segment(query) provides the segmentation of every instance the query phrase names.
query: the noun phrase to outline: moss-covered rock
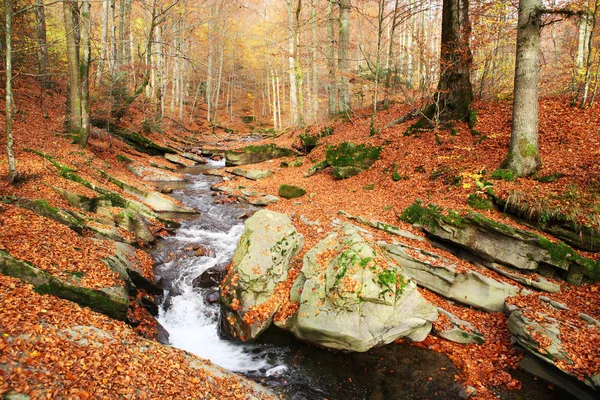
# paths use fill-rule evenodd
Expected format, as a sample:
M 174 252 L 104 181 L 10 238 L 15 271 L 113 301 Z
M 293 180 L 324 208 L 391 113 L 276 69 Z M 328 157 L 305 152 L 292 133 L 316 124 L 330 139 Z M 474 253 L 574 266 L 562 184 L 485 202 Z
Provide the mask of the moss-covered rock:
M 278 194 L 281 197 L 287 199 L 297 198 L 302 196 L 306 194 L 306 190 L 304 188 L 297 186 L 284 184 L 279 187 Z
M 238 149 L 229 150 L 225 151 L 226 166 L 235 166 L 259 163 L 272 159 L 295 156 L 295 154 L 292 150 L 278 147 L 274 144 L 268 144 L 264 145 L 256 145 L 248 146 Z
M 581 256 L 565 243 L 561 242 L 553 242 L 542 236 L 537 234 L 494 221 L 478 213 L 468 213 L 463 215 L 451 210 L 445 210 L 432 204 L 424 205 L 421 201 L 417 201 L 403 212 L 400 218 L 406 222 L 416 224 L 426 231 L 431 236 L 456 245 L 463 248 L 487 261 L 500 263 L 514 268 L 547 273 L 547 265 L 559 276 L 565 277 L 573 283 L 577 284 L 585 280 L 592 281 L 600 281 L 600 261 L 595 261 Z
M 345 142 L 335 147 L 329 147 L 326 152 L 326 161 L 332 168 L 334 179 L 345 179 L 358 174 L 368 169 L 379 157 L 381 151 L 381 147 L 375 147 L 363 144 L 358 145 L 351 142 Z
M 43 294 L 51 294 L 61 298 L 69 300 L 90 308 L 95 311 L 102 313 L 112 318 L 122 320 L 126 319 L 129 302 L 127 294 L 123 285 L 107 288 L 97 289 L 89 289 L 65 282 L 38 268 L 29 263 L 16 259 L 6 252 L 0 249 L 0 273 L 20 279 L 35 286 L 37 292 Z
M 304 177 L 309 177 L 323 170 L 328 167 L 329 167 L 327 160 L 323 160 L 314 164 L 312 167 L 310 167 L 304 175 Z

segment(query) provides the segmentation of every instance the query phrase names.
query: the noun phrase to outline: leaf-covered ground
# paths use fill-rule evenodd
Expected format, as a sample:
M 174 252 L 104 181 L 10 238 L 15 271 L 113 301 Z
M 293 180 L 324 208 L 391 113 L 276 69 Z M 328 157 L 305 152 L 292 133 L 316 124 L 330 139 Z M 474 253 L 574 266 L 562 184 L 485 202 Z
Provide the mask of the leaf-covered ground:
M 346 220 L 338 214 L 339 210 L 396 225 L 418 236 L 423 233 L 397 218 L 416 198 L 457 210 L 470 210 L 466 199 L 490 181 L 497 196 L 518 192 L 538 208 L 559 209 L 581 223 L 598 228 L 600 184 L 600 134 L 600 108 L 584 110 L 570 108 L 566 99 L 545 99 L 540 105 L 540 150 L 544 165 L 539 176 L 561 175 L 556 181 L 545 183 L 530 178 L 511 181 L 490 179 L 505 155 L 510 133 L 510 102 L 478 102 L 478 120 L 474 133 L 465 125 L 459 123 L 454 131 L 421 132 L 415 137 L 403 136 L 410 122 L 381 131 L 377 136 L 369 137 L 369 119 L 358 112 L 352 120 L 332 122 L 333 134 L 320 139 L 319 146 L 302 160 L 303 165 L 285 168 L 276 160 L 245 168 L 272 169 L 276 175 L 254 182 L 239 178 L 230 185 L 243 185 L 276 196 L 281 183 L 307 188 L 305 197 L 280 201 L 268 208 L 292 215 L 294 224 L 307 240 L 302 254 L 327 235 L 334 219 Z M 74 304 L 48 295 L 41 296 L 17 280 L 0 276 L 0 363 L 9 367 L 0 368 L 0 394 L 10 389 L 32 392 L 41 397 L 61 395 L 75 398 L 128 396 L 155 398 L 181 397 L 234 398 L 242 395 L 238 381 L 212 380 L 188 365 L 189 355 L 142 338 L 155 336 L 155 328 L 146 311 L 135 305 L 130 311 L 130 319 L 139 322 L 137 330 Z M 94 128 L 87 149 L 82 150 L 62 134 L 64 99 L 60 94 L 38 98 L 36 85 L 26 81 L 15 93 L 21 111 L 17 116 L 14 129 L 17 158 L 21 179 L 15 187 L 0 181 L 0 195 L 46 200 L 51 206 L 89 215 L 68 203 L 53 186 L 93 198 L 97 193 L 81 184 L 62 178 L 53 163 L 26 149 L 47 153 L 88 181 L 135 200 L 102 174 L 101 170 L 122 181 L 152 189 L 152 185 L 140 181 L 127 168 L 128 163 L 177 167 L 163 158 L 140 153 L 104 131 Z M 0 249 L 63 278 L 77 277 L 87 287 L 104 287 L 118 277 L 99 261 L 112 250 L 110 243 L 91 239 L 89 232 L 81 235 L 58 223 L 12 205 L 0 204 Z M 483 345 L 460 345 L 432 336 L 418 345 L 446 353 L 462 371 L 456 380 L 476 388 L 479 398 L 493 398 L 495 386 L 517 389 L 520 384 L 509 374 L 523 355 L 512 347 L 504 313 L 488 313 L 450 303 L 422 288 L 424 297 L 474 325 L 487 339 Z M 305 179 L 303 175 L 314 163 L 324 160 L 326 147 L 348 141 L 384 146 L 380 158 L 366 173 L 341 181 L 334 180 L 329 169 Z M 197 141 L 216 146 L 221 142 L 235 148 L 237 135 L 228 133 L 208 133 L 207 127 L 195 124 L 183 130 L 176 124 L 165 123 L 163 133 L 156 132 L 146 135 L 160 145 L 190 146 Z M 600 358 L 587 352 L 589 335 L 581 330 L 565 331 L 562 340 L 578 362 L 570 371 L 579 376 L 600 371 Z M 563 291 L 556 299 L 599 320 L 600 298 L 599 285 L 576 287 L 562 283 Z M 498 280 L 509 281 L 493 271 L 483 269 L 420 241 L 401 239 L 412 246 L 440 254 L 456 265 L 458 270 L 475 269 Z M 390 110 L 378 113 L 376 126 L 381 127 L 411 110 L 401 105 L 393 105 Z M 132 108 L 122 123 L 137 132 L 144 117 L 142 111 Z M 296 144 L 305 130 L 286 132 L 274 141 L 281 146 Z M 145 276 L 152 279 L 152 260 L 140 249 L 137 254 Z M 79 346 L 80 337 L 66 338 L 70 330 L 81 336 L 78 326 L 85 326 L 86 341 L 92 336 L 95 346 Z M 526 304 L 531 311 L 546 309 L 535 297 L 518 297 L 513 301 Z M 486 216 L 525 229 L 531 229 L 495 211 L 482 211 Z M 276 318 L 286 319 L 297 307 L 287 301 Z M 0 153 L 0 176 L 7 175 L 5 152 Z M 392 241 L 391 235 L 370 229 L 376 239 Z M 291 279 L 277 292 L 285 298 Z M 230 125 L 247 135 L 245 124 Z M 324 129 L 324 125 L 309 128 L 314 135 Z M 161 234 L 161 226 L 156 220 L 152 230 Z M 597 260 L 599 254 L 580 253 Z

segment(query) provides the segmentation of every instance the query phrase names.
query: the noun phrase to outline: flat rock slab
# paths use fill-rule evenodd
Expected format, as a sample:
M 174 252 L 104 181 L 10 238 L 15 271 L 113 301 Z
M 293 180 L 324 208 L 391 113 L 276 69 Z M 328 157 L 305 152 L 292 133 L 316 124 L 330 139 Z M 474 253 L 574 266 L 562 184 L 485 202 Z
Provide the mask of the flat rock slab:
M 495 280 L 476 271 L 458 271 L 453 263 L 432 253 L 400 244 L 391 244 L 381 243 L 387 251 L 402 267 L 406 275 L 412 279 L 419 285 L 441 295 L 446 298 L 490 312 L 503 311 L 506 297 L 519 294 L 519 287 Z M 412 254 L 419 254 L 423 257 L 417 257 Z
M 244 177 L 251 180 L 256 180 L 268 178 L 274 174 L 274 172 L 270 170 L 255 170 L 257 169 L 246 170 L 239 168 L 233 168 L 231 173 L 238 176 Z

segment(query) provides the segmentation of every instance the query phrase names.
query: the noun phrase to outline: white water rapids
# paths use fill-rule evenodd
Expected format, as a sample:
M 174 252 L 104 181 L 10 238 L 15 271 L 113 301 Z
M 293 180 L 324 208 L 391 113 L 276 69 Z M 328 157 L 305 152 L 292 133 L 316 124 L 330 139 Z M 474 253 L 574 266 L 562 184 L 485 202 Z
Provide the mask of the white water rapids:
M 172 260 L 158 266 L 159 275 L 167 274 L 171 277 L 169 285 L 171 293 L 168 306 L 163 302 L 157 319 L 169 333 L 169 340 L 171 345 L 188 351 L 227 369 L 239 372 L 263 371 L 272 366 L 262 357 L 254 353 L 255 346 L 243 345 L 219 338 L 217 328 L 219 309 L 217 305 L 207 304 L 203 297 L 205 289 L 193 288 L 192 281 L 209 268 L 227 264 L 234 253 L 243 230 L 242 220 L 237 219 L 236 209 L 220 205 L 213 205 L 210 190 L 210 181 L 200 175 L 187 175 L 192 182 L 185 185 L 185 192 L 176 193 L 177 197 L 189 206 L 196 208 L 200 213 L 200 217 L 184 221 L 175 236 L 167 238 L 162 250 L 175 254 Z M 210 249 L 211 255 L 204 257 L 191 256 L 185 253 L 184 248 L 191 245 L 201 245 Z M 217 167 L 223 165 L 213 162 L 208 167 Z

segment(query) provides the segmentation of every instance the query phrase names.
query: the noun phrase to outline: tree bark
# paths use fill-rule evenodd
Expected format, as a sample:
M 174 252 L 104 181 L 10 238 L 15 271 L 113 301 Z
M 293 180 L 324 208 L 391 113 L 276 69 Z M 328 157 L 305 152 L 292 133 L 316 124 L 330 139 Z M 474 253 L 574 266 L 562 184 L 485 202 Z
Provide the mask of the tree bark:
M 35 4 L 34 11 L 36 19 L 36 34 L 38 49 L 37 48 L 38 64 L 38 79 L 44 89 L 49 89 L 53 86 L 49 74 L 49 59 L 46 32 L 45 9 L 42 0 L 35 0 Z
M 327 24 L 327 58 L 329 83 L 328 84 L 328 110 L 330 116 L 337 114 L 338 110 L 338 92 L 336 66 L 336 56 L 335 49 L 336 51 L 335 31 L 334 26 L 335 22 L 334 13 L 334 0 L 329 0 L 327 6 L 328 21 Z
M 440 77 L 435 102 L 439 119 L 445 121 L 454 120 L 467 121 L 470 107 L 473 100 L 473 93 L 470 78 L 470 71 L 472 63 L 472 55 L 469 44 L 469 38 L 471 31 L 469 16 L 468 0 L 443 0 L 440 70 Z
M 311 63 L 311 122 L 315 123 L 318 119 L 319 104 L 318 103 L 319 94 L 318 75 L 318 52 L 317 48 L 318 44 L 317 37 L 317 11 L 315 2 L 313 2 L 311 10 L 311 36 L 312 40 Z
M 96 79 L 96 85 L 100 86 L 102 79 L 103 71 L 105 64 L 107 54 L 108 38 L 109 13 L 110 5 L 110 0 L 103 0 L 102 28 L 101 33 L 101 39 L 100 54 L 99 59 L 97 64 Z M 38 1 L 42 0 L 35 0 Z
M 90 34 L 90 11 L 91 5 L 90 0 L 82 0 L 81 4 L 79 17 L 81 41 L 80 43 L 81 49 L 79 70 L 81 75 L 80 79 L 81 87 L 81 131 L 77 138 L 78 143 L 84 148 L 87 144 L 91 127 L 90 122 L 89 89 L 89 72 L 91 55 Z
M 81 77 L 79 67 L 79 49 L 76 29 L 76 25 L 74 20 L 77 6 L 76 0 L 63 0 L 63 13 L 66 36 L 67 57 L 68 63 L 67 73 L 68 77 L 68 89 L 67 104 L 65 124 L 68 132 L 77 136 L 81 133 L 82 128 L 81 107 Z
M 528 176 L 535 172 L 541 165 L 541 161 L 538 148 L 538 86 L 540 63 L 540 47 L 542 4 L 542 0 L 520 0 L 519 8 L 515 74 L 514 87 L 513 118 L 510 145 L 508 153 L 501 167 L 512 170 L 519 176 Z
M 290 121 L 292 126 L 297 126 L 299 122 L 298 97 L 298 90 L 296 68 L 296 38 L 294 18 L 294 13 L 293 0 L 287 0 L 288 24 L 288 74 L 290 83 L 289 88 Z
M 5 83 L 5 120 L 6 142 L 6 146 L 9 170 L 8 173 L 8 182 L 12 184 L 16 180 L 17 172 L 15 157 L 13 149 L 12 120 L 12 106 L 13 102 L 12 83 L 12 5 L 10 0 L 4 0 L 5 16 L 5 72 L 6 76 Z
M 338 67 L 340 72 L 339 83 L 339 113 L 349 113 L 351 110 L 349 80 L 350 69 L 349 50 L 350 26 L 350 0 L 339 0 L 340 15 L 339 36 L 338 61 Z

